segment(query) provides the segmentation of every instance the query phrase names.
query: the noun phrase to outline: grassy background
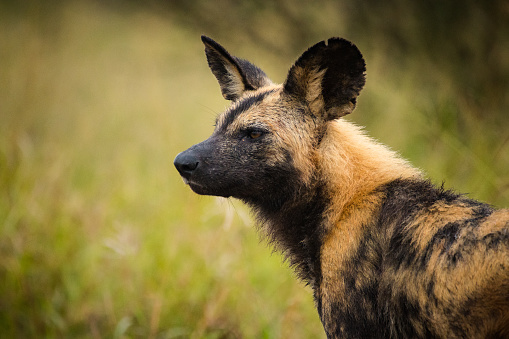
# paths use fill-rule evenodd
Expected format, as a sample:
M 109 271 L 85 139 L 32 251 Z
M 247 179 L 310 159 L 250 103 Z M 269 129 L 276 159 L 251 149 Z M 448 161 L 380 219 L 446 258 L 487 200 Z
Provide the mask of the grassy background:
M 214 77 L 207 67 L 199 35 L 206 33 L 225 45 L 233 54 L 249 59 L 264 69 L 274 81 L 282 82 L 291 63 L 311 44 L 334 35 L 349 38 L 359 46 L 367 61 L 368 81 L 356 111 L 349 119 L 366 126 L 369 133 L 398 151 L 428 173 L 433 180 L 499 206 L 509 206 L 509 125 L 507 116 L 509 104 L 509 6 L 502 0 L 480 5 L 464 0 L 459 7 L 394 0 L 381 7 L 377 2 L 287 1 L 238 3 L 234 1 L 99 1 L 0 2 L 0 337 L 191 338 L 243 337 L 250 338 L 324 338 L 309 289 L 296 281 L 291 270 L 258 238 L 246 209 L 236 201 L 197 196 L 185 187 L 171 163 L 177 153 L 209 136 L 216 115 L 226 106 Z

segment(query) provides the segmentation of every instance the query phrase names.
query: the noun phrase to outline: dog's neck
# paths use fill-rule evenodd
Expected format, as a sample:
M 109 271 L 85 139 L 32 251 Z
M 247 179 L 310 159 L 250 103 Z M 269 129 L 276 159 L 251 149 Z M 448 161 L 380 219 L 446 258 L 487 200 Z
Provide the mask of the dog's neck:
M 318 151 L 318 164 L 320 164 L 320 177 L 326 184 L 330 201 L 329 215 L 331 224 L 335 224 L 338 219 L 347 210 L 348 206 L 360 203 L 379 187 L 397 179 L 419 178 L 423 176 L 420 171 L 412 166 L 393 151 L 369 137 L 357 126 L 343 119 L 331 121 Z
M 393 180 L 421 176 L 420 172 L 392 151 L 368 137 L 357 126 L 342 120 L 337 120 L 330 123 L 315 155 L 316 164 L 321 164 L 309 184 L 303 184 L 298 191 L 294 192 L 293 198 L 285 201 L 259 203 L 246 201 L 254 209 L 261 229 L 278 251 L 283 253 L 300 278 L 314 287 L 319 283 L 321 248 L 324 241 L 349 211 L 351 206 L 368 203 L 372 193 L 379 187 Z

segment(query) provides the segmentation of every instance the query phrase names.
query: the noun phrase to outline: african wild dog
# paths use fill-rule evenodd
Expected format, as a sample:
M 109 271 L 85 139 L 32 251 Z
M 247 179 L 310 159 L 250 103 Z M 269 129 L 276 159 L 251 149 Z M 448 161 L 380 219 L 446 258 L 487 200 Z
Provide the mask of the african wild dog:
M 198 194 L 239 198 L 253 208 L 262 230 L 295 269 L 299 277 L 313 288 L 316 306 L 328 337 L 363 338 L 468 338 L 509 337 L 509 210 L 495 210 L 490 206 L 432 185 L 420 172 L 393 152 L 366 136 L 358 127 L 340 118 L 352 112 L 365 81 L 365 65 L 362 55 L 354 45 L 344 39 L 334 38 L 318 43 L 307 50 L 290 69 L 284 85 L 275 84 L 257 67 L 245 60 L 232 56 L 219 44 L 207 37 L 202 37 L 209 66 L 219 82 L 223 96 L 234 103 L 217 118 L 214 132 L 208 139 L 179 154 L 175 160 L 175 165 L 186 183 Z

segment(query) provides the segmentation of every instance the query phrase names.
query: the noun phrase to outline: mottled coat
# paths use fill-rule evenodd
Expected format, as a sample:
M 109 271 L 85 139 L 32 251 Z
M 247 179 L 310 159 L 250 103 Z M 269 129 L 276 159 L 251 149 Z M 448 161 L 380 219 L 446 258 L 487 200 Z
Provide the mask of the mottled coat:
M 202 37 L 209 66 L 219 82 L 224 97 L 233 104 L 218 116 L 213 134 L 206 140 L 179 154 L 174 162 L 184 180 L 195 193 L 239 198 L 253 208 L 262 230 L 279 251 L 283 253 L 300 278 L 313 288 L 316 306 L 328 338 L 468 338 L 509 337 L 509 210 L 496 210 L 487 205 L 432 185 L 421 173 L 392 151 L 368 137 L 356 126 L 341 118 L 354 110 L 358 96 L 365 82 L 365 65 L 362 55 L 354 45 L 343 39 L 333 38 L 314 45 L 303 54 L 290 69 L 284 85 L 274 84 L 257 66 L 231 55 L 211 38 Z

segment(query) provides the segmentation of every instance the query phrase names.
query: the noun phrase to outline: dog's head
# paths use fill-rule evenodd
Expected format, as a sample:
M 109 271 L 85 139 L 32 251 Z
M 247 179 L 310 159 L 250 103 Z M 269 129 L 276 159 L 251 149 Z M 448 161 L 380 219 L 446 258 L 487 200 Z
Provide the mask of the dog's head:
M 318 170 L 314 155 L 329 122 L 352 112 L 355 107 L 357 98 L 365 82 L 365 63 L 357 47 L 344 39 L 334 38 L 319 43 L 306 50 L 290 69 L 283 85 L 274 84 L 261 69 L 247 61 L 230 55 L 223 47 L 211 39 L 202 36 L 208 63 L 220 86 L 223 96 L 233 102 L 216 120 L 215 130 L 209 138 L 177 155 L 174 164 L 186 183 L 198 194 L 234 197 L 250 202 L 264 201 L 278 205 L 301 191 L 303 187 L 312 183 Z

